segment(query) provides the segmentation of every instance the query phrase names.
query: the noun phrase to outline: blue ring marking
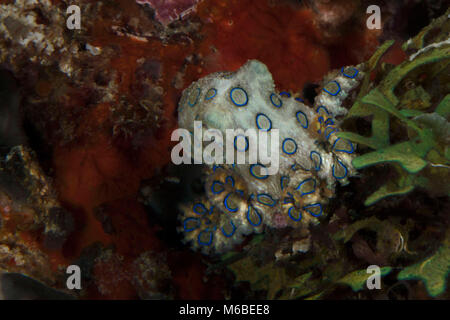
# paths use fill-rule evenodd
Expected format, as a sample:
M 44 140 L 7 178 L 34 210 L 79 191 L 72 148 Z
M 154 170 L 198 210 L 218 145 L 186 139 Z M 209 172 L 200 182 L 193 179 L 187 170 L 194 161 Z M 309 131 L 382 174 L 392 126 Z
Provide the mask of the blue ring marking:
M 190 99 L 191 98 L 189 94 L 187 101 L 188 105 L 192 107 L 196 105 L 200 96 L 201 91 L 200 88 L 196 88 L 197 92 L 197 95 L 193 104 L 192 102 L 191 104 Z
M 235 136 L 234 141 L 234 146 L 235 150 L 239 151 L 240 152 L 244 152 L 248 150 L 249 148 L 249 142 L 248 138 L 243 135 L 237 135 L 239 136 Z M 237 147 L 237 138 L 239 137 L 244 137 L 246 145 L 245 146 L 245 150 L 239 150 Z
M 326 114 L 330 116 L 331 114 L 325 106 L 321 105 L 317 107 L 316 112 L 316 113 L 320 114 L 320 110 L 323 109 L 326 113 Z
M 255 166 L 259 166 L 265 168 L 266 168 L 266 166 L 261 164 L 252 164 L 249 169 L 250 173 L 254 178 L 258 179 L 263 180 L 268 178 L 268 174 L 259 177 L 254 174 L 253 171 L 253 170 Z
M 228 211 L 233 212 L 237 212 L 239 208 L 239 207 L 234 208 L 230 208 L 228 205 L 228 200 L 229 196 L 233 194 L 232 192 L 230 193 L 225 197 L 224 201 L 224 205 Z
M 320 154 L 316 151 L 311 151 L 310 156 L 311 162 L 312 160 L 315 165 L 315 162 L 313 158 L 313 154 L 317 154 L 319 156 L 319 160 L 320 160 L 318 165 L 315 166 L 315 170 L 318 171 L 320 171 L 322 163 L 322 159 Z
M 314 203 L 316 204 L 311 204 L 304 207 L 302 208 L 313 216 L 315 217 L 319 217 L 322 213 L 323 212 L 322 205 L 319 203 Z M 313 207 L 318 207 L 320 208 L 320 212 L 317 214 L 310 210 L 308 209 L 311 208 L 315 208 Z
M 277 97 L 275 93 L 272 93 L 270 96 L 271 103 L 276 107 L 279 108 L 281 107 L 283 103 L 281 99 Z M 275 97 L 280 101 L 278 102 L 280 103 L 276 104 L 273 99 Z
M 303 103 L 304 101 L 302 98 L 298 97 L 296 97 L 295 100 L 299 102 Z
M 286 91 L 282 92 L 281 91 L 280 96 L 287 96 L 288 98 L 292 96 L 291 95 L 289 92 L 284 92 Z
M 202 215 L 208 212 L 208 211 L 205 206 L 205 205 L 201 203 L 198 203 L 194 204 L 193 208 L 193 212 L 197 214 L 198 215 Z M 204 211 L 202 212 L 198 212 L 197 206 L 198 207 L 199 207 Z
M 355 68 L 353 68 L 354 72 L 353 76 L 350 75 L 345 73 L 344 70 L 345 70 L 344 68 L 346 67 L 342 67 L 341 72 L 343 75 L 351 79 L 355 78 L 359 72 L 359 70 Z
M 324 124 L 327 126 L 334 125 L 335 124 L 333 120 L 330 118 L 328 118 L 325 122 Z
M 347 176 L 348 172 L 348 170 L 346 166 L 338 159 L 337 158 L 338 163 L 343 167 L 345 171 L 344 175 L 339 177 L 335 175 L 335 166 L 333 163 L 332 170 L 332 174 L 334 178 L 338 180 L 343 179 Z
M 323 90 L 329 94 L 333 96 L 336 96 L 341 90 L 340 84 L 335 80 L 331 81 L 324 86 Z M 337 87 L 337 91 L 333 93 L 334 92 L 331 92 L 325 88 L 328 84 L 333 83 L 333 82 L 336 83 Z
M 228 238 L 234 235 L 235 231 L 236 231 L 236 227 L 232 221 L 229 221 L 233 228 L 233 229 L 230 234 L 227 234 L 224 229 L 224 227 L 222 227 L 222 232 L 224 236 Z
M 289 155 L 295 154 L 297 150 L 297 145 L 294 139 L 290 138 L 287 138 L 283 140 L 282 147 L 282 151 L 285 153 Z M 295 147 L 295 149 L 291 152 L 287 152 L 285 149 L 285 143 L 290 141 L 293 142 Z
M 215 97 L 217 93 L 217 90 L 214 88 L 210 88 L 207 92 L 205 98 L 206 101 L 211 99 Z M 211 93 L 209 92 L 212 91 Z
M 262 223 L 262 219 L 261 215 L 257 209 L 250 205 L 248 208 L 247 215 L 247 217 L 246 215 L 248 221 L 252 226 L 257 227 Z M 259 222 L 257 223 L 253 223 L 250 218 L 250 211 L 251 209 L 255 212 L 259 220 Z
M 235 184 L 235 181 L 233 177 L 231 176 L 227 176 L 225 179 L 225 183 L 228 183 L 228 180 L 231 179 L 231 184 L 233 188 Z
M 318 116 L 318 121 L 321 125 L 322 123 L 324 120 L 324 119 L 321 115 L 319 118 Z
M 266 115 L 263 113 L 258 113 L 256 116 L 256 124 L 258 129 L 261 130 L 268 132 L 269 131 L 272 129 L 272 122 L 270 118 Z M 269 127 L 268 129 L 264 128 L 261 127 L 258 121 L 259 117 L 261 117 L 261 116 L 265 117 L 269 122 Z
M 339 130 L 333 127 L 327 127 L 326 129 L 325 127 L 324 134 L 325 136 L 326 134 L 326 140 L 328 140 L 331 134 L 335 132 L 339 132 L 337 131 Z M 327 134 L 327 130 L 330 129 L 332 130 Z
M 184 231 L 186 232 L 190 232 L 196 229 L 200 226 L 200 222 L 198 218 L 188 217 L 190 218 L 186 218 L 183 223 Z M 187 228 L 187 223 L 192 220 L 193 220 L 197 222 L 197 225 L 191 228 Z
M 308 123 L 309 125 L 308 119 L 306 115 L 306 114 L 301 111 L 298 111 L 296 114 L 297 121 L 299 122 L 302 127 L 306 129 L 308 128 Z M 300 114 L 305 118 L 303 118 L 304 120 L 302 124 L 302 122 L 299 118 L 299 114 Z M 303 124 L 304 123 L 306 124 Z
M 230 98 L 233 103 L 237 106 L 239 107 L 246 106 L 248 103 L 248 96 L 245 90 L 239 87 L 234 87 L 230 92 Z M 239 90 L 243 92 L 246 98 L 245 102 L 241 104 L 235 102 L 233 98 L 233 93 L 235 90 Z
M 338 152 L 343 152 L 351 154 L 354 152 L 353 144 L 350 141 L 342 139 L 343 141 L 347 141 L 351 148 L 351 150 L 350 151 L 341 149 L 335 149 L 336 145 L 336 144 L 340 139 L 341 141 L 341 138 L 337 138 L 339 139 L 336 139 L 333 145 L 332 150 L 334 150 Z
M 199 245 L 206 246 L 212 245 L 211 244 L 213 240 L 213 232 L 207 229 L 202 231 L 201 231 L 198 236 L 197 240 L 198 240 Z M 206 242 L 201 241 L 201 237 L 203 233 L 208 232 L 209 232 L 210 235 L 209 240 L 210 241 Z
M 289 208 L 288 213 L 289 217 L 294 221 L 296 221 L 296 222 L 301 220 L 302 218 L 302 214 L 300 210 L 299 211 L 299 216 L 298 218 L 294 218 L 291 213 L 292 210 L 296 208 L 293 206 Z
M 282 190 L 284 190 L 284 188 L 286 188 L 289 183 L 289 179 L 290 181 L 289 177 L 285 176 L 281 176 L 280 181 L 280 185 Z M 286 183 L 284 182 L 285 180 L 286 182 Z
M 296 188 L 296 190 L 300 190 L 301 191 L 301 196 L 307 195 L 315 192 L 316 188 L 316 181 L 312 178 L 308 178 L 306 179 L 299 183 L 299 184 Z M 314 186 L 312 191 L 308 192 L 302 192 L 300 189 L 303 184 L 308 182 L 312 180 L 314 182 Z
M 219 165 L 213 165 L 213 172 L 217 171 L 216 170 L 216 169 L 221 168 L 223 169 L 223 166 Z
M 269 194 L 263 193 L 257 195 L 257 201 L 262 204 L 267 206 L 272 207 L 276 204 L 276 200 L 273 199 Z M 266 202 L 262 199 L 269 200 L 271 203 Z
M 223 192 L 224 190 L 224 184 L 222 182 L 218 181 L 213 181 L 212 185 L 211 186 L 211 190 L 213 194 L 219 194 Z M 220 185 L 222 187 L 219 191 L 215 191 L 215 186 L 216 184 Z
M 235 192 L 242 196 L 244 196 L 244 191 L 242 190 L 237 189 Z

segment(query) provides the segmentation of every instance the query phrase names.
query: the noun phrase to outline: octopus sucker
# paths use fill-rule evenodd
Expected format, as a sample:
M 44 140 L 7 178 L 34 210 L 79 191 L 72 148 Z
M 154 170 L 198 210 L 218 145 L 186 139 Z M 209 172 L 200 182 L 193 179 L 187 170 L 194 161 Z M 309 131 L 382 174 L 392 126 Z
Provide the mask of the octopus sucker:
M 279 130 L 279 168 L 276 174 L 268 174 L 267 167 L 260 162 L 248 164 L 226 164 L 225 157 L 221 164 L 205 165 L 204 196 L 197 201 L 184 205 L 180 217 L 181 226 L 177 229 L 183 233 L 185 242 L 206 254 L 224 253 L 243 241 L 244 237 L 250 234 L 263 232 L 265 228 L 278 228 L 290 227 L 305 230 L 311 224 L 317 224 L 326 213 L 325 208 L 329 198 L 334 196 L 336 183 L 347 185 L 348 178 L 356 174 L 351 162 L 355 155 L 356 146 L 347 140 L 337 137 L 341 118 L 346 115 L 347 110 L 343 105 L 350 97 L 351 91 L 357 88 L 364 76 L 364 65 L 344 67 L 327 75 L 313 106 L 306 105 L 302 99 L 287 91 L 277 92 L 271 73 L 264 64 L 256 60 L 250 60 L 235 72 L 222 72 L 211 74 L 193 83 L 185 89 L 179 104 L 179 127 L 194 133 L 194 121 L 202 121 L 202 128 L 219 131 L 225 136 L 227 129 L 257 129 L 271 136 L 274 128 Z M 244 153 L 248 157 L 251 150 L 248 137 L 244 136 L 240 139 L 236 136 L 234 142 L 236 153 Z

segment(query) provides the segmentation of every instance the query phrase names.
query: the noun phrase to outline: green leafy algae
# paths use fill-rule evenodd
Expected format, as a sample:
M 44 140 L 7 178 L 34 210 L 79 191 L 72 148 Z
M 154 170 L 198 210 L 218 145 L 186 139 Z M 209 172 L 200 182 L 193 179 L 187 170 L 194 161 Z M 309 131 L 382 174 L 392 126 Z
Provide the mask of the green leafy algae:
M 371 274 L 368 274 L 366 269 L 362 269 L 364 270 L 360 270 L 354 271 L 346 275 L 338 281 L 336 282 L 338 283 L 347 285 L 351 287 L 354 292 L 360 291 L 361 290 L 365 287 L 367 280 L 370 275 Z M 383 267 L 381 268 L 380 269 L 380 276 L 385 276 L 391 272 L 393 268 L 389 267 Z
M 435 297 L 443 293 L 446 288 L 446 279 L 450 269 L 450 249 L 448 238 L 440 247 L 435 254 L 413 265 L 404 268 L 398 275 L 398 280 L 405 280 L 418 279 L 423 281 L 430 296 Z
M 393 165 L 397 174 L 396 180 L 389 180 L 366 199 L 365 205 L 369 206 L 382 199 L 391 196 L 405 194 L 420 186 L 432 192 L 450 195 L 450 186 L 444 182 L 450 178 L 450 133 L 449 118 L 450 100 L 447 89 L 450 71 L 450 40 L 441 35 L 432 37 L 437 43 L 429 43 L 429 33 L 439 27 L 442 33 L 449 28 L 448 19 L 441 18 L 434 21 L 432 25 L 426 28 L 415 38 L 409 41 L 402 48 L 416 51 L 401 64 L 388 70 L 386 74 L 382 74 L 381 81 L 375 86 L 369 82 L 371 74 L 377 67 L 383 54 L 393 45 L 392 41 L 384 43 L 367 63 L 369 67 L 358 98 L 349 111 L 347 118 L 364 118 L 371 117 L 371 135 L 367 137 L 354 132 L 340 132 L 337 136 L 374 150 L 357 157 L 352 162 L 356 169 L 389 163 Z M 443 83 L 436 92 L 435 82 Z M 440 101 L 435 100 L 443 94 L 447 95 Z M 406 132 L 407 136 L 399 136 L 399 131 Z M 408 89 L 408 84 L 413 87 Z

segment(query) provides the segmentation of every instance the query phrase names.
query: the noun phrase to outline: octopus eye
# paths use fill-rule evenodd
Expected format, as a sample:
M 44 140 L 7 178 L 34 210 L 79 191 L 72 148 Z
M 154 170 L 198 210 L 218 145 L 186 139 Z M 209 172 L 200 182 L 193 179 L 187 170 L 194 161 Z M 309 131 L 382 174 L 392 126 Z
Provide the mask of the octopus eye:
M 283 203 L 286 204 L 290 203 L 294 203 L 295 201 L 293 197 L 293 196 L 289 193 L 288 192 L 289 196 L 284 198 Z
M 337 152 L 343 152 L 348 153 L 350 154 L 354 152 L 353 144 L 349 141 L 345 139 L 338 138 L 334 143 L 332 149 L 333 150 Z
M 303 128 L 307 129 L 308 127 L 308 119 L 306 115 L 306 114 L 301 111 L 298 111 L 296 114 L 297 121 L 298 121 Z
M 335 164 L 333 165 L 332 170 L 333 177 L 338 180 L 346 178 L 348 171 L 347 167 L 338 159 L 337 160 L 337 165 Z
M 273 92 L 270 96 L 271 103 L 276 107 L 279 108 L 282 106 L 282 100 L 274 93 Z
M 224 73 L 223 73 L 222 77 L 225 79 L 229 79 L 233 78 L 233 77 L 235 73 L 233 72 L 226 72 Z
M 197 89 L 192 90 L 189 95 L 187 101 L 188 105 L 192 107 L 194 107 L 197 103 L 201 92 L 200 88 L 195 88 Z
M 290 138 L 286 138 L 283 142 L 282 144 L 282 148 L 283 152 L 289 155 L 295 154 L 297 150 L 297 146 L 296 141 Z
M 356 68 L 350 67 L 342 67 L 341 72 L 345 77 L 352 79 L 356 77 L 359 72 Z
M 218 91 L 214 88 L 210 88 L 207 92 L 205 98 L 205 100 L 210 100 L 216 96 L 217 92 Z
M 313 178 L 309 178 L 299 183 L 299 184 L 296 189 L 297 190 L 299 190 L 301 194 L 301 196 L 307 195 L 315 192 L 316 188 L 316 182 Z
M 313 216 L 315 217 L 319 217 L 322 213 L 323 209 L 322 210 L 322 205 L 319 203 L 314 203 L 316 204 L 311 204 L 304 207 L 302 208 Z
M 245 90 L 239 87 L 234 87 L 230 92 L 230 98 L 233 103 L 237 106 L 239 107 L 246 106 L 248 103 L 248 96 Z
M 257 227 L 258 226 L 262 223 L 262 217 L 258 210 L 257 209 L 250 205 L 248 208 L 247 215 L 247 219 L 249 223 L 253 226 Z
M 298 209 L 293 206 L 289 208 L 288 213 L 289 217 L 294 221 L 300 221 L 302 219 L 302 215 L 301 210 Z
M 256 116 L 256 125 L 259 130 L 268 131 L 270 131 L 272 127 L 272 122 L 269 117 L 262 113 L 258 113 Z
M 310 159 L 312 160 L 314 167 L 316 171 L 320 171 L 322 163 L 322 159 L 320 154 L 316 151 L 311 151 L 310 155 Z
M 334 80 L 326 84 L 323 89 L 324 91 L 333 96 L 336 96 L 341 90 L 341 88 L 338 82 Z
M 198 241 L 199 245 L 204 246 L 210 246 L 213 240 L 213 232 L 207 229 L 200 232 L 198 236 Z

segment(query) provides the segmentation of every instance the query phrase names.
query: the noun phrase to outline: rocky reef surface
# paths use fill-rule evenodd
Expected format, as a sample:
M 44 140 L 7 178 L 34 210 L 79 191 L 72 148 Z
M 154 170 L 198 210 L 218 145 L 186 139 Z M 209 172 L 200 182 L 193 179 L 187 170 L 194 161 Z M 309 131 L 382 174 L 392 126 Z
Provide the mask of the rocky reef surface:
M 77 1 L 81 17 L 81 29 L 67 28 L 69 0 L 0 0 L 0 272 L 0 296 L 7 298 L 155 299 L 274 298 L 447 298 L 449 202 L 444 186 L 448 172 L 448 14 L 443 1 L 372 1 L 386 8 L 380 31 L 365 28 L 367 1 L 172 0 L 168 1 Z M 178 216 L 183 215 L 182 205 L 205 196 L 202 167 L 171 164 L 172 134 L 183 111 L 176 111 L 181 101 L 190 96 L 191 84 L 219 71 L 235 72 L 249 60 L 258 60 L 270 70 L 272 100 L 310 115 L 308 124 L 324 131 L 316 110 L 327 103 L 326 84 L 352 71 L 341 67 L 366 64 L 356 88 L 347 99 L 339 100 L 338 117 L 330 120 L 339 124 L 340 133 L 332 138 L 346 140 L 357 148 L 354 156 L 331 151 L 333 145 L 323 140 L 326 151 L 322 156 L 341 161 L 357 177 L 348 177 L 349 184 L 333 186 L 332 161 L 316 180 L 322 190 L 314 194 L 326 213 L 315 224 L 297 229 L 290 218 L 284 227 L 267 218 L 268 227 L 228 247 L 228 253 L 206 256 L 183 245 Z M 361 291 L 361 272 L 370 263 L 382 267 L 384 290 L 374 292 Z M 67 290 L 67 266 L 78 265 L 82 273 L 82 290 Z M 300 156 L 300 146 L 300 131 L 294 131 L 295 117 L 282 133 L 294 140 Z M 249 195 L 259 187 L 234 175 L 235 184 L 242 183 Z M 310 147 L 314 142 L 312 126 L 303 137 Z M 297 199 L 297 208 L 316 203 Z M 266 98 L 261 110 L 276 107 Z M 295 145 L 289 139 L 284 146 L 291 153 Z M 279 197 L 271 188 L 262 187 L 261 191 Z M 228 173 L 209 177 L 227 181 Z M 360 138 L 372 134 L 368 129 L 374 128 L 373 141 Z M 420 145 L 419 152 L 411 152 L 411 143 Z M 413 157 L 414 163 L 406 161 L 399 154 Z M 410 15 L 415 17 L 413 24 L 404 20 Z M 243 99 L 237 90 L 233 100 Z M 217 99 L 230 97 L 218 92 Z M 11 282 L 20 284 L 12 291 Z M 317 176 L 308 172 L 304 178 Z

